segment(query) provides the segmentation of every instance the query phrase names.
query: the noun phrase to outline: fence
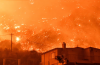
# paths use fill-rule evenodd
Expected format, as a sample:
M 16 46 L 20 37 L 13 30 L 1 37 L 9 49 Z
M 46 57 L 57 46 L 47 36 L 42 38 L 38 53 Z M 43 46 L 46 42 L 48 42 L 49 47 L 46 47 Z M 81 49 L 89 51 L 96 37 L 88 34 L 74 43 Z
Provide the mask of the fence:
M 34 65 L 34 62 L 36 62 L 32 59 L 17 59 L 8 58 L 4 59 L 0 59 L 0 65 Z

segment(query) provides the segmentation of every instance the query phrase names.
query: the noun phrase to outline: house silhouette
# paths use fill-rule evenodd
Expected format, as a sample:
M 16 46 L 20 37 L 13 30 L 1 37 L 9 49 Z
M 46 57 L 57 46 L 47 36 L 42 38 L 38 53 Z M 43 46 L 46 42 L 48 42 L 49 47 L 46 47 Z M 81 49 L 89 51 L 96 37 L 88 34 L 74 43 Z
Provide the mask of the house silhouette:
M 46 52 L 41 55 L 41 65 L 100 65 L 100 49 L 95 48 L 91 47 L 85 48 L 78 47 L 72 48 L 66 48 L 66 43 L 64 42 L 63 41 L 62 48 L 57 48 L 50 50 Z M 62 57 L 63 60 L 62 61 L 58 61 L 57 58 L 61 60 Z

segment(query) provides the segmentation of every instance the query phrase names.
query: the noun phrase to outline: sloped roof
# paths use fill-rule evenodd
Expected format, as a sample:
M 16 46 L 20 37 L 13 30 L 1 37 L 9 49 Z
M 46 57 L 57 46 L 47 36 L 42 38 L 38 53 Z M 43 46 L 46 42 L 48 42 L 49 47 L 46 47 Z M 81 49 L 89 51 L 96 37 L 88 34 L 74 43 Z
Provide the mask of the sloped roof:
M 52 51 L 58 49 L 64 49 L 62 48 L 56 48 L 49 50 L 41 54 L 44 54 Z M 74 47 L 76 48 L 87 49 L 91 48 L 93 49 L 97 49 L 99 48 L 90 47 L 86 48 L 78 47 Z M 65 48 L 68 49 L 75 49 L 73 48 Z
M 41 54 L 44 54 L 52 51 L 58 49 L 63 49 L 61 48 L 56 48 L 49 50 Z

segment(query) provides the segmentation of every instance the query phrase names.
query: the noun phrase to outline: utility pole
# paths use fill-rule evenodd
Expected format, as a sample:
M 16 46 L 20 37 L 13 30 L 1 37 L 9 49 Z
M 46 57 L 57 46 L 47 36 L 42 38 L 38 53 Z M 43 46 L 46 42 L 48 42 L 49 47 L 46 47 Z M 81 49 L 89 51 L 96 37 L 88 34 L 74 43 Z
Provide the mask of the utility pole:
M 11 53 L 12 51 L 12 36 L 13 34 L 11 32 Z

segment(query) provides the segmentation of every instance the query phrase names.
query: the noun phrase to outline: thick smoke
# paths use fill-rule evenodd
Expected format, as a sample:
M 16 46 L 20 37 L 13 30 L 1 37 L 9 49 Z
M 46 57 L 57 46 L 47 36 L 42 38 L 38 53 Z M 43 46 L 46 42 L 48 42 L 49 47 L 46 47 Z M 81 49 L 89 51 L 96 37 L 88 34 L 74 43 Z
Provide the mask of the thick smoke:
M 72 13 L 67 17 L 63 19 L 63 20 L 59 22 L 60 27 L 64 33 L 64 34 L 68 36 L 66 39 L 72 48 L 73 45 L 74 46 L 88 47 L 92 46 L 90 47 L 95 47 L 100 48 L 99 46 L 100 44 L 99 37 L 100 39 L 100 29 L 99 31 L 100 25 L 100 19 L 99 21 L 100 14 L 99 16 L 100 12 L 99 13 L 100 9 L 100 5 L 99 7 L 100 2 L 96 0 L 97 1 L 94 0 L 90 1 L 84 1 L 88 4 L 82 4 L 85 2 L 81 3 L 83 2 L 81 0 L 79 4 L 82 6 L 80 6 L 76 9 L 74 9 Z M 69 40 L 69 39 L 73 39 L 74 40 Z
M 100 44 L 99 37 L 100 39 L 100 29 L 99 31 L 100 25 L 100 8 L 99 4 L 100 4 L 99 0 L 83 0 L 85 1 L 79 0 L 42 0 L 34 0 L 34 4 L 33 4 L 29 1 L 4 1 L 0 2 L 0 6 L 4 6 L 0 8 L 1 12 L 0 10 L 0 23 L 2 23 L 2 26 L 0 26 L 0 34 L 10 34 L 12 31 L 15 35 L 13 41 L 16 45 L 15 39 L 16 37 L 17 36 L 21 38 L 21 41 L 16 44 L 29 43 L 27 44 L 30 44 L 25 46 L 33 46 L 35 47 L 33 48 L 45 49 L 45 48 L 49 49 L 57 47 L 61 47 L 61 43 L 66 41 L 67 47 L 74 47 L 78 46 L 83 47 L 91 47 L 89 46 L 100 48 L 99 46 Z M 10 27 L 11 28 L 7 30 L 3 29 L 5 25 Z M 14 26 L 20 26 L 20 28 L 16 29 L 15 30 Z M 8 36 L 7 39 L 10 40 L 10 36 Z M 21 30 L 21 32 L 16 32 L 19 30 Z M 4 37 L 0 37 L 1 39 Z M 20 25 L 23 24 L 25 25 Z M 24 46 L 26 45 L 22 45 Z

